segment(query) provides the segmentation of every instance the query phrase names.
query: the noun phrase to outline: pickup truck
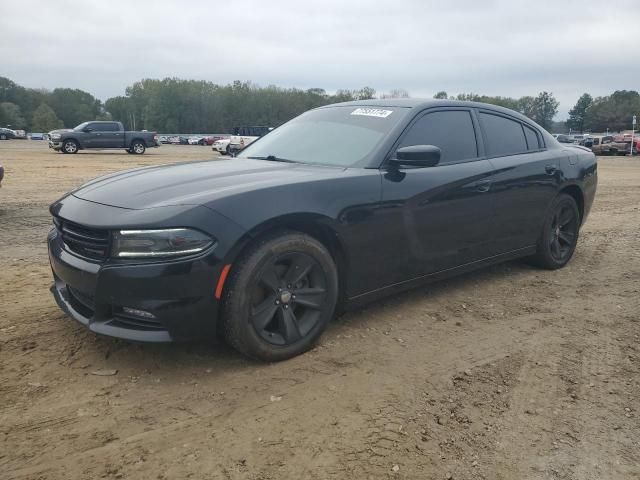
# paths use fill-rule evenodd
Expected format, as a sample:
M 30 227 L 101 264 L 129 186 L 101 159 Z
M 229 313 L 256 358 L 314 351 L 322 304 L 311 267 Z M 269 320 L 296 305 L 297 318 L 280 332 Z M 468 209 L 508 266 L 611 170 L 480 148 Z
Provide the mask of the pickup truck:
M 69 131 L 52 131 L 49 135 L 49 148 L 68 154 L 74 154 L 83 149 L 123 149 L 132 154 L 143 154 L 147 148 L 159 146 L 156 132 L 136 131 L 125 131 L 122 122 L 106 121 L 90 121 L 81 124 Z
M 615 137 L 611 135 L 606 135 L 604 136 L 593 136 L 586 139 L 584 145 L 592 150 L 595 155 L 617 155 L 624 154 L 629 150 L 630 140 L 628 145 L 625 144 L 624 139 Z
M 229 144 L 226 148 L 226 153 L 233 155 L 240 151 L 254 141 L 270 132 L 274 128 L 263 126 L 251 126 L 249 127 L 235 127 L 233 134 L 230 138 Z

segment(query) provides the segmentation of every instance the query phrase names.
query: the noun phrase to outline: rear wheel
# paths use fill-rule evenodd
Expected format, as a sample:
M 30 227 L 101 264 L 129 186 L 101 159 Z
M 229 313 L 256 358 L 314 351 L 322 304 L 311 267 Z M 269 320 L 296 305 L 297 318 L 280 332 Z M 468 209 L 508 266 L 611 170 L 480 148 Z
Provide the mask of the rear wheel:
M 7 138 L 6 134 L 0 134 L 0 140 L 7 140 Z
M 132 144 L 130 149 L 132 153 L 137 154 L 142 154 L 144 153 L 146 149 L 145 144 L 141 141 L 137 140 L 132 143 Z
M 73 154 L 77 153 L 78 149 L 78 145 L 76 141 L 74 140 L 67 140 L 63 143 L 62 147 L 62 151 L 67 154 Z
M 233 267 L 224 295 L 222 320 L 224 334 L 228 343 L 246 356 L 265 361 L 278 361 L 290 358 L 310 349 L 322 334 L 333 315 L 337 301 L 338 283 L 336 267 L 331 255 L 320 242 L 304 234 L 292 232 L 283 232 L 265 238 L 251 248 Z
M 580 215 L 575 199 L 568 194 L 560 194 L 553 202 L 542 231 L 537 247 L 537 252 L 532 259 L 536 265 L 548 269 L 556 269 L 561 268 L 569 262 L 575 250 L 579 234 L 580 220 Z

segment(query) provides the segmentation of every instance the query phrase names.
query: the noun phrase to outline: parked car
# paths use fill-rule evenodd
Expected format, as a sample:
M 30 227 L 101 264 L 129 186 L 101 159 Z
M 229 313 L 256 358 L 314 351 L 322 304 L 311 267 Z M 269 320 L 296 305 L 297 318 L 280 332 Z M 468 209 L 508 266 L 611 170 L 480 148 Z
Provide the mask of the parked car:
M 31 140 L 44 140 L 45 136 L 45 134 L 43 133 L 38 133 L 34 132 L 30 134 L 29 134 L 28 138 Z
M 221 139 L 214 142 L 212 148 L 212 150 L 216 151 L 222 155 L 226 155 L 230 154 L 229 146 L 230 140 L 230 138 L 224 138 L 226 139 Z
M 82 123 L 70 131 L 50 132 L 49 148 L 69 154 L 74 154 L 83 149 L 125 149 L 128 153 L 137 154 L 143 154 L 147 148 L 159 146 L 155 132 L 139 131 L 125 131 L 122 122 L 106 121 L 92 121 Z
M 614 136 L 614 142 L 618 143 L 620 147 L 619 146 L 618 154 L 623 154 L 627 155 L 631 153 L 631 154 L 636 155 L 640 150 L 640 138 L 634 135 L 633 138 L 633 151 L 632 148 L 632 134 L 622 134 Z
M 564 134 L 554 134 L 554 136 L 558 142 L 568 144 L 572 144 L 576 143 L 575 139 L 572 136 Z
M 546 269 L 559 269 L 570 261 L 596 193 L 597 167 L 595 155 L 581 146 L 563 146 L 529 118 L 505 108 L 481 103 L 408 99 L 388 99 L 341 103 L 309 110 L 248 146 L 234 160 L 188 163 L 126 171 L 93 180 L 50 205 L 55 227 L 48 236 L 49 255 L 55 281 L 51 291 L 62 310 L 94 332 L 136 341 L 169 341 L 213 337 L 219 331 L 231 345 L 248 356 L 267 361 L 284 360 L 309 349 L 317 341 L 335 312 L 403 289 L 514 258 L 525 257 Z
M 167 144 L 171 143 L 169 137 L 165 135 L 159 135 L 158 138 L 159 143 L 163 144 Z
M 16 139 L 20 139 L 22 140 L 27 139 L 27 134 L 25 130 L 15 130 Z
M 13 139 L 17 138 L 16 132 L 13 130 L 6 128 L 0 128 L 0 140 L 6 140 Z
M 263 126 L 252 126 L 248 127 L 234 127 L 234 133 L 230 138 L 228 153 L 232 154 L 237 153 L 256 140 L 270 132 L 274 128 Z
M 603 136 L 596 136 L 592 137 L 590 149 L 595 155 L 616 155 L 621 153 L 624 154 L 628 147 L 623 141 L 616 141 L 612 135 L 607 135 Z

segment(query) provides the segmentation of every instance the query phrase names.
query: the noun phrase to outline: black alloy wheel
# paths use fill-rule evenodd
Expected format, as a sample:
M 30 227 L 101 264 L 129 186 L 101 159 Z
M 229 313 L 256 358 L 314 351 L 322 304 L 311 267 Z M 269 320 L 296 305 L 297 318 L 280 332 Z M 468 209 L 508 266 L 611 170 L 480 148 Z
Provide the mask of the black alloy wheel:
M 560 194 L 553 202 L 543 228 L 538 244 L 536 254 L 532 259 L 535 264 L 547 269 L 557 269 L 566 265 L 571 258 L 576 248 L 581 220 L 579 210 L 573 197 L 567 194 Z
M 276 361 L 288 359 L 309 349 L 318 340 L 334 313 L 338 295 L 338 279 L 336 266 L 331 255 L 319 241 L 302 233 L 285 231 L 268 235 L 250 247 L 232 267 L 224 291 L 221 322 L 226 340 L 235 348 L 249 357 L 266 361 Z
M 250 321 L 257 334 L 264 340 L 275 345 L 290 345 L 297 342 L 306 336 L 320 320 L 322 307 L 327 297 L 327 280 L 321 266 L 313 257 L 301 252 L 290 252 L 275 258 L 265 266 L 255 279 L 251 288 L 251 304 Z
M 553 215 L 551 226 L 550 253 L 552 257 L 558 262 L 566 262 L 568 256 L 570 256 L 575 245 L 578 231 L 578 220 L 574 214 L 574 211 L 568 203 L 560 206 Z

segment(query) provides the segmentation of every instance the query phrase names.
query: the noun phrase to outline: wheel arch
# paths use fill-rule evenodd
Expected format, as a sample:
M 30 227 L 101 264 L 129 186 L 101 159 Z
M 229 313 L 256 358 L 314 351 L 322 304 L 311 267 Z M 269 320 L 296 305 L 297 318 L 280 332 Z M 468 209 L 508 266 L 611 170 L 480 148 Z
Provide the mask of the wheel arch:
M 584 218 L 584 209 L 585 207 L 584 194 L 582 190 L 578 185 L 574 184 L 570 184 L 563 187 L 559 192 L 559 194 L 566 194 L 571 196 L 575 200 L 579 210 L 581 224 Z
M 344 296 L 346 291 L 345 284 L 348 268 L 348 258 L 345 247 L 338 233 L 331 224 L 333 220 L 323 215 L 315 213 L 295 213 L 278 216 L 265 221 L 255 226 L 244 234 L 227 253 L 224 260 L 225 265 L 231 264 L 231 268 L 251 245 L 268 235 L 281 231 L 293 231 L 306 234 L 318 241 L 328 250 L 335 262 L 338 274 L 338 304 L 336 311 L 341 312 L 344 301 Z
M 84 147 L 82 143 L 80 142 L 78 138 L 74 137 L 69 137 L 62 139 L 60 142 L 61 145 L 64 145 L 65 142 L 70 141 L 70 140 L 75 142 L 78 147 L 78 150 L 83 149 L 84 149 Z
M 145 147 L 146 148 L 147 148 L 147 144 L 145 140 L 144 139 L 139 137 L 134 137 L 129 144 L 129 149 L 135 142 L 139 141 L 142 142 Z

